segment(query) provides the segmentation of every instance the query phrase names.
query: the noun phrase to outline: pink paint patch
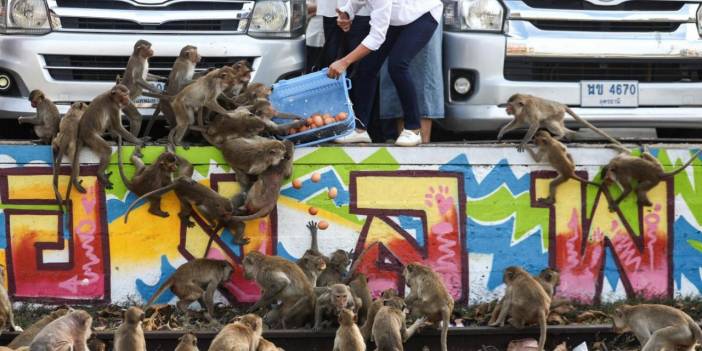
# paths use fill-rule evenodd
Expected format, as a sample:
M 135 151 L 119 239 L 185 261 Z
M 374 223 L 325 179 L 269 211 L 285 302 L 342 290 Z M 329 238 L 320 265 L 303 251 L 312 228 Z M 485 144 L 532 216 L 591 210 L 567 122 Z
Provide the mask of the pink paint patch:
M 207 252 L 206 258 L 222 260 L 226 260 L 226 259 L 225 255 L 218 249 L 213 247 Z
M 431 231 L 434 234 L 439 235 L 452 233 L 454 231 L 454 227 L 450 223 L 444 222 L 442 222 L 432 226 Z
M 377 292 L 377 296 L 375 296 L 375 297 L 379 296 L 381 292 L 387 289 L 393 288 L 397 288 L 397 286 L 395 282 L 391 280 L 376 278 L 378 279 L 373 279 L 368 281 L 368 285 L 370 290 L 373 292 Z
M 261 220 L 263 221 L 259 221 L 259 231 L 262 233 L 266 233 L 268 230 L 268 221 L 266 220 Z

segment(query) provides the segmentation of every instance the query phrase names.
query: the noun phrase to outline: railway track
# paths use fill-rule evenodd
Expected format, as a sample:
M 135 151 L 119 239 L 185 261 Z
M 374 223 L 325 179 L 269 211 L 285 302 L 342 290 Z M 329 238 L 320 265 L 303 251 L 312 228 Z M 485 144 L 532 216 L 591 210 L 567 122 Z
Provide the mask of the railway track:
M 538 339 L 538 328 L 529 328 L 518 330 L 513 328 L 472 327 L 468 328 L 450 328 L 447 347 L 451 351 L 496 350 L 504 351 L 511 340 L 530 338 Z M 264 333 L 264 337 L 288 351 L 332 351 L 335 331 L 331 330 L 316 332 L 309 330 L 273 330 Z M 581 325 L 577 326 L 549 326 L 546 350 L 551 350 L 558 344 L 565 341 L 570 349 L 585 341 L 589 344 L 595 341 L 606 339 L 611 339 L 615 337 L 611 325 Z M 146 332 L 147 350 L 152 351 L 174 351 L 182 332 L 168 331 Z M 425 330 L 411 338 L 405 345 L 405 351 L 421 351 L 425 345 L 431 350 L 439 350 L 439 331 Z M 200 350 L 207 350 L 216 332 L 200 332 L 196 334 L 198 338 Z M 7 345 L 18 333 L 8 332 L 0 335 L 0 344 Z M 110 344 L 113 337 L 113 332 L 97 332 L 96 336 Z M 482 348 L 489 345 L 495 348 Z

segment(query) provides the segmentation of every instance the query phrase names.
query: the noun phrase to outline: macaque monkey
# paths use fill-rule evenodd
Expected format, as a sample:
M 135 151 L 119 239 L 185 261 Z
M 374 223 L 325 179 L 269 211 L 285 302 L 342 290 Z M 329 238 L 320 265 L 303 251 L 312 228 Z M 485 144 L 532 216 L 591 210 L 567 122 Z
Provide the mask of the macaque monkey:
M 79 121 L 89 106 L 83 102 L 74 102 L 71 106 L 66 114 L 61 120 L 59 126 L 59 131 L 52 141 L 53 167 L 53 180 L 52 184 L 56 199 L 62 213 L 64 212 L 63 201 L 62 197 L 58 189 L 58 178 L 62 161 L 64 156 L 69 157 L 69 163 L 73 164 L 73 158 L 76 154 Z M 69 182 L 66 199 L 69 199 L 71 186 Z
M 280 301 L 279 308 L 268 313 L 265 318 L 267 322 L 272 323 L 279 322 L 283 329 L 301 327 L 313 317 L 316 296 L 312 286 L 306 278 L 303 271 L 295 264 L 277 256 L 267 256 L 255 250 L 247 254 L 242 263 L 246 279 L 250 280 L 254 279 L 262 291 L 262 297 L 247 311 L 252 314 L 262 308 Z
M 237 77 L 236 82 L 223 92 L 226 98 L 233 98 L 241 93 L 248 85 L 251 79 L 252 68 L 248 61 L 244 60 L 240 60 L 232 64 L 231 68 L 235 70 Z
M 70 312 L 69 309 L 64 308 L 60 308 L 46 315 L 31 325 L 12 340 L 7 346 L 12 349 L 18 349 L 22 347 L 26 347 L 30 346 L 32 342 L 38 333 L 42 330 L 49 324 L 55 320 L 66 315 L 66 314 Z
M 368 287 L 367 278 L 363 273 L 358 273 L 348 284 L 352 291 L 355 297 L 361 300 L 361 303 L 357 313 L 359 324 L 364 323 L 366 319 L 368 314 L 368 310 L 373 301 L 370 290 Z
M 296 263 L 303 271 L 308 278 L 313 287 L 317 286 L 317 280 L 320 275 L 326 268 L 328 258 L 319 251 L 318 244 L 318 223 L 313 221 L 309 221 L 306 227 L 309 229 L 311 236 L 311 243 L 310 247 Z
M 0 265 L 0 331 L 4 330 L 8 326 L 11 331 L 22 331 L 22 329 L 16 325 L 15 326 L 12 304 L 4 284 L 4 273 L 5 269 L 4 266 Z
M 144 311 L 137 307 L 130 307 L 126 312 L 125 310 L 123 321 L 114 334 L 114 351 L 146 351 L 146 346 L 142 322 L 144 319 L 145 315 Z
M 273 343 L 263 338 L 260 338 L 258 347 L 255 351 L 284 351 L 283 349 L 278 347 Z
M 534 277 L 544 290 L 551 300 L 550 309 L 566 304 L 569 302 L 568 300 L 554 297 L 556 287 L 560 282 L 560 274 L 558 270 L 549 267 L 540 271 L 539 275 Z M 491 318 L 487 324 L 494 324 L 502 308 L 502 303 L 500 300 L 495 306 L 491 314 Z
M 326 268 L 319 277 L 317 281 L 317 286 L 322 287 L 338 283 L 342 283 L 348 272 L 347 268 L 351 262 L 350 253 L 340 249 L 333 252 L 330 257 Z
M 226 89 L 230 87 L 238 81 L 239 77 L 233 68 L 227 66 L 215 70 L 200 78 L 183 88 L 173 99 L 171 103 L 173 108 L 175 119 L 175 125 L 169 133 L 169 147 L 173 148 L 179 146 L 189 127 L 195 123 L 195 114 L 201 109 L 205 107 L 214 112 L 226 115 L 230 113 L 222 107 L 217 101 L 217 97 Z M 201 112 L 198 115 L 198 126 L 204 129 L 204 124 Z
M 248 314 L 236 318 L 234 322 L 226 325 L 222 329 L 216 336 L 209 347 L 209 351 L 256 351 L 259 345 L 263 328 L 261 317 L 253 314 Z
M 234 208 L 230 200 L 222 196 L 211 188 L 201 184 L 190 178 L 181 176 L 168 185 L 147 193 L 141 196 L 130 205 L 125 214 L 124 221 L 127 222 L 130 212 L 144 199 L 162 195 L 170 190 L 174 190 L 181 204 L 181 209 L 178 215 L 181 220 L 189 227 L 194 227 L 195 223 L 190 218 L 193 211 L 193 205 L 197 208 L 199 212 L 210 224 L 213 230 L 217 230 L 221 226 L 226 226 L 231 228 L 235 236 L 233 241 L 239 245 L 245 245 L 250 241 L 243 236 L 244 223 L 234 220 L 233 216 Z
M 429 322 L 433 323 L 435 327 L 439 327 L 439 322 L 441 322 L 441 341 L 442 351 L 447 351 L 447 336 L 450 318 L 454 305 L 454 301 L 444 284 L 440 276 L 429 267 L 418 263 L 410 263 L 404 268 L 403 275 L 407 284 L 410 288 L 410 294 L 406 296 L 405 301 L 413 316 L 426 316 Z
M 19 124 L 26 123 L 32 124 L 35 134 L 39 137 L 39 141 L 45 144 L 51 144 L 53 139 L 58 132 L 59 128 L 60 115 L 57 106 L 40 90 L 37 89 L 30 92 L 29 99 L 33 108 L 36 108 L 36 114 L 31 116 L 24 116 L 18 117 Z
M 31 351 L 61 351 L 65 350 L 84 351 L 90 351 L 87 345 L 87 341 L 91 334 L 92 318 L 85 310 L 75 310 L 51 322 L 38 333 L 31 343 L 30 348 Z
M 637 202 L 639 206 L 653 206 L 646 193 L 659 184 L 662 180 L 673 177 L 684 170 L 687 167 L 700 155 L 701 150 L 695 153 L 684 165 L 670 172 L 665 172 L 659 161 L 652 155 L 648 152 L 643 152 L 640 158 L 623 153 L 616 156 L 604 167 L 603 171 L 605 175 L 603 181 L 607 187 L 617 180 L 623 188 L 623 192 L 614 202 L 610 207 L 611 210 L 618 208 L 621 201 L 634 190 L 632 182 L 635 179 L 638 183 L 636 188 Z
M 186 314 L 189 322 L 190 312 L 188 309 L 189 305 L 198 300 L 202 306 L 206 308 L 206 318 L 211 322 L 215 322 L 213 317 L 214 313 L 214 294 L 219 285 L 224 283 L 230 280 L 233 269 L 231 265 L 226 261 L 202 258 L 198 258 L 181 265 L 158 289 L 145 305 L 144 311 L 168 288 L 178 297 L 177 307 Z
M 166 95 L 171 97 L 175 96 L 188 84 L 192 81 L 196 66 L 200 62 L 202 58 L 197 51 L 197 47 L 190 45 L 186 45 L 181 50 L 179 55 L 176 59 L 169 74 L 166 89 Z M 176 124 L 173 110 L 169 100 L 159 101 L 159 104 L 147 125 L 144 135 L 148 135 L 152 128 L 153 124 L 161 112 L 162 112 L 170 128 L 174 128 Z
M 134 136 L 138 136 L 141 127 L 142 117 L 139 111 L 134 105 L 132 101 L 141 96 L 145 89 L 150 96 L 161 97 L 162 92 L 157 88 L 146 81 L 148 79 L 152 80 L 165 79 L 164 77 L 157 76 L 149 73 L 149 59 L 154 56 L 154 51 L 151 43 L 142 39 L 137 41 L 134 45 L 133 51 L 128 61 L 123 78 L 118 82 L 129 88 L 129 102 L 123 108 L 130 121 L 130 131 Z
M 619 333 L 632 332 L 642 346 L 642 351 L 669 350 L 695 350 L 695 345 L 702 343 L 702 331 L 697 323 L 687 314 L 680 310 L 666 305 L 648 304 L 641 304 L 634 306 L 624 305 L 617 308 L 612 316 L 615 332 Z
M 552 137 L 549 132 L 543 130 L 536 133 L 534 140 L 539 149 L 536 154 L 530 147 L 526 146 L 526 149 L 535 161 L 542 162 L 545 158 L 554 169 L 558 172 L 558 176 L 549 183 L 549 194 L 547 198 L 542 198 L 538 200 L 541 203 L 552 206 L 555 202 L 557 187 L 561 184 L 572 178 L 584 183 L 594 185 L 599 187 L 601 185 L 582 178 L 575 173 L 575 163 L 572 158 L 571 154 L 567 152 L 567 147 Z
M 285 154 L 282 160 L 276 165 L 271 166 L 261 173 L 256 181 L 248 190 L 243 205 L 238 209 L 247 211 L 250 215 L 240 216 L 233 216 L 232 219 L 241 222 L 253 219 L 264 217 L 270 214 L 275 207 L 280 193 L 280 189 L 284 180 L 289 178 L 292 174 L 294 151 L 294 144 L 288 140 L 281 141 L 285 147 Z M 233 202 L 236 207 L 241 201 L 241 196 Z
M 406 318 L 403 312 L 406 306 L 402 298 L 398 297 L 383 300 L 383 305 L 378 311 L 374 319 L 372 330 L 372 339 L 376 345 L 376 351 L 404 351 L 403 345 L 419 328 L 425 322 L 425 318 L 419 318 L 408 329 L 406 326 Z
M 507 114 L 514 116 L 514 119 L 502 128 L 498 134 L 497 139 L 500 140 L 506 132 L 525 126 L 529 126 L 526 136 L 523 139 L 517 149 L 521 152 L 525 149 L 527 143 L 532 139 L 539 128 L 546 128 L 559 139 L 565 137 L 569 138 L 576 133 L 565 127 L 564 119 L 566 112 L 579 122 L 583 124 L 611 142 L 621 146 L 621 143 L 573 112 L 569 107 L 562 103 L 533 96 L 524 94 L 514 94 L 508 100 L 506 110 Z
M 159 155 L 153 164 L 146 166 L 142 160 L 141 148 L 136 146 L 131 156 L 131 160 L 136 169 L 132 181 L 128 180 L 124 172 L 122 158 L 121 137 L 119 137 L 118 148 L 118 170 L 124 184 L 128 190 L 139 196 L 171 184 L 171 175 L 179 172 L 179 176 L 191 177 L 193 173 L 193 166 L 186 160 L 173 153 L 166 151 Z M 160 208 L 161 200 L 160 195 L 148 198 L 150 204 L 149 213 L 159 217 L 165 218 L 170 215 Z
M 197 345 L 198 339 L 194 334 L 190 333 L 186 333 L 178 339 L 179 343 L 174 351 L 200 351 Z
M 364 340 L 358 327 L 356 324 L 357 317 L 352 310 L 343 308 L 338 315 L 339 328 L 337 330 L 335 338 L 333 351 L 366 351 L 366 346 Z
M 112 185 L 105 171 L 109 165 L 112 149 L 101 136 L 108 130 L 115 135 L 120 135 L 129 142 L 139 145 L 143 142 L 134 136 L 121 125 L 120 109 L 130 103 L 129 90 L 125 85 L 116 85 L 108 91 L 94 98 L 79 121 L 77 144 L 73 158 L 71 182 L 81 194 L 86 192 L 78 180 L 80 173 L 79 151 L 83 145 L 93 150 L 99 157 L 97 176 L 107 189 L 111 189 Z
M 228 115 L 217 114 L 211 122 L 202 130 L 198 127 L 191 127 L 191 129 L 201 131 L 205 139 L 212 145 L 216 147 L 221 147 L 222 143 L 228 139 L 243 138 L 250 138 L 258 135 L 266 129 L 266 124 L 260 119 L 254 115 L 246 108 L 239 108 Z
M 268 99 L 272 92 L 271 87 L 268 86 L 262 83 L 252 83 L 247 86 L 245 90 L 234 99 L 235 106 L 253 105 L 256 100 L 261 99 Z
M 510 323 L 517 328 L 521 328 L 530 323 L 538 323 L 540 328 L 539 351 L 543 351 L 546 339 L 547 325 L 547 320 L 551 299 L 537 280 L 519 267 L 512 266 L 505 269 L 503 281 L 507 286 L 504 297 L 501 302 L 502 306 L 498 317 L 495 322 L 490 324 L 490 326 L 503 326 L 508 315 L 511 316 Z
M 372 331 L 372 327 L 376 316 L 378 311 L 383 307 L 386 300 L 394 298 L 399 296 L 398 290 L 393 289 L 387 289 L 381 292 L 381 296 L 370 304 L 368 310 L 367 317 L 364 323 L 360 329 L 363 337 L 365 341 L 370 341 Z
M 288 154 L 288 149 L 284 143 L 280 141 L 262 137 L 254 137 L 250 138 L 238 138 L 225 140 L 220 149 L 224 158 L 236 174 L 237 181 L 245 192 L 249 190 L 253 183 L 251 176 L 256 176 L 261 174 L 272 166 L 278 165 Z
M 315 306 L 315 320 L 313 328 L 316 331 L 321 330 L 323 322 L 330 322 L 338 316 L 342 309 L 349 309 L 355 313 L 359 308 L 361 303 L 360 299 L 356 300 L 350 288 L 343 284 L 334 284 L 324 289 L 326 289 L 317 299 Z
M 306 121 L 303 117 L 291 114 L 278 112 L 267 99 L 256 99 L 251 107 L 251 112 L 265 123 L 266 129 L 269 133 L 276 135 L 287 135 L 290 128 L 298 128 L 306 125 Z M 278 124 L 271 119 L 275 118 L 295 120 L 297 121 L 283 124 Z

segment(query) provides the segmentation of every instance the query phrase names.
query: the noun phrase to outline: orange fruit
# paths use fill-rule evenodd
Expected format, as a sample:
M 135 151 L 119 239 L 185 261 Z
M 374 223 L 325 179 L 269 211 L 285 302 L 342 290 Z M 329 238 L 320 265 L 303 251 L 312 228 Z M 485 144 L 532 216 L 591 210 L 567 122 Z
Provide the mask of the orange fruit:
M 308 210 L 309 214 L 315 216 L 313 215 L 317 215 L 318 211 L 318 209 L 314 207 L 310 207 Z
M 321 174 L 317 172 L 316 172 L 312 174 L 311 179 L 312 181 L 316 183 L 320 181 L 321 179 Z
M 330 187 L 328 191 L 328 197 L 331 199 L 335 199 L 337 197 L 338 193 L 338 191 L 336 187 Z
M 319 229 L 324 230 L 328 228 L 329 227 L 329 223 L 325 221 L 320 221 L 318 224 Z
M 292 184 L 293 188 L 298 189 L 300 189 L 302 186 L 302 181 L 298 179 L 296 179 L 292 181 Z

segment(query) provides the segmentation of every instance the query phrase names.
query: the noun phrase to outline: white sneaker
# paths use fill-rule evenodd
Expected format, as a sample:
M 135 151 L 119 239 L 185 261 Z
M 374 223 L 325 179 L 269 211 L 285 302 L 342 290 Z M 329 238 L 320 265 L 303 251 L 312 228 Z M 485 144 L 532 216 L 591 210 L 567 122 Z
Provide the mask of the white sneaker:
M 338 138 L 333 141 L 336 143 L 344 144 L 357 143 L 372 143 L 371 139 L 367 131 L 359 132 L 355 130 L 353 132 L 345 136 Z
M 404 129 L 396 141 L 395 144 L 399 146 L 416 146 L 422 143 L 421 135 L 409 130 Z

